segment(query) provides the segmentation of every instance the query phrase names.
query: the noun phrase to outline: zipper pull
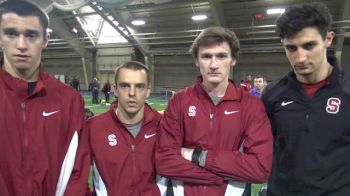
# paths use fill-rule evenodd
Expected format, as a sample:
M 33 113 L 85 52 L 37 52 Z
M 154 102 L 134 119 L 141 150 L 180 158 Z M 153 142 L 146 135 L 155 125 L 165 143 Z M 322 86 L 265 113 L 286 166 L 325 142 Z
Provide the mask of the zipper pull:
M 210 120 L 213 120 L 214 114 L 212 113 L 211 112 L 209 118 L 210 116 Z
M 25 102 L 22 102 L 21 105 L 22 111 L 25 112 L 26 110 L 26 106 Z
M 132 152 L 136 151 L 135 150 L 135 145 L 131 145 Z

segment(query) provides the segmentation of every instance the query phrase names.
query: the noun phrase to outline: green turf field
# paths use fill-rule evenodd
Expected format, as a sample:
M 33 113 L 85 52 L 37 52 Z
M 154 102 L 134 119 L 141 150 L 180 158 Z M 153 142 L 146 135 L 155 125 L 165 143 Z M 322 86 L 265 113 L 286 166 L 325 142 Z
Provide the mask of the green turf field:
M 85 107 L 88 108 L 96 115 L 106 111 L 109 109 L 109 105 L 104 104 L 92 105 L 92 103 L 91 96 L 84 96 L 85 103 Z M 163 111 L 166 107 L 166 100 L 152 99 L 150 99 L 146 101 L 151 107 L 158 111 Z M 255 184 L 253 185 L 252 186 L 252 196 L 258 196 L 259 189 L 260 190 L 266 184 Z M 89 181 L 89 184 L 91 184 L 91 178 Z

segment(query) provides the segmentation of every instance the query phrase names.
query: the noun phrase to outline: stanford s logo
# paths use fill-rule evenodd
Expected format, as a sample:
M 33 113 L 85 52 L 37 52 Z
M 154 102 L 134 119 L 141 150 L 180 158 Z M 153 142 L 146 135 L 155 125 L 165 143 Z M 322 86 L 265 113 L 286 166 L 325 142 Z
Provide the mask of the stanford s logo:
M 188 114 L 191 118 L 192 117 L 196 116 L 196 106 L 189 106 L 188 110 Z
M 327 112 L 332 114 L 336 114 L 338 113 L 340 108 L 341 100 L 338 98 L 337 98 L 332 97 L 328 99 L 327 102 L 326 110 Z
M 110 146 L 116 146 L 117 144 L 117 139 L 115 134 L 112 134 L 108 135 L 108 141 Z

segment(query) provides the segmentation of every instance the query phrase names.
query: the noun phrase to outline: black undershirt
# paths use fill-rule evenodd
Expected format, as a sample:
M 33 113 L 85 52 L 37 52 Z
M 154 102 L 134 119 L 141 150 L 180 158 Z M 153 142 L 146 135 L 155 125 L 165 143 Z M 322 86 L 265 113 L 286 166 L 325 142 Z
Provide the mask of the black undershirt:
M 28 96 L 32 94 L 35 89 L 37 82 L 36 81 L 34 82 L 28 82 Z

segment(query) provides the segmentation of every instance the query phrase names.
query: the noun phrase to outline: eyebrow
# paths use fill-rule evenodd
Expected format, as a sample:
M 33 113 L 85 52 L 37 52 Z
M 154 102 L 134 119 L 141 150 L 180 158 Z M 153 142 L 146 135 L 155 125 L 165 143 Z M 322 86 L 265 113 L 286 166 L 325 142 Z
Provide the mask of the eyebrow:
M 3 31 L 4 33 L 8 33 L 13 32 L 20 33 L 17 29 L 12 27 L 7 27 L 9 28 L 4 28 Z M 29 29 L 27 30 L 26 31 L 25 29 L 24 34 L 35 34 L 40 35 L 40 31 Z

